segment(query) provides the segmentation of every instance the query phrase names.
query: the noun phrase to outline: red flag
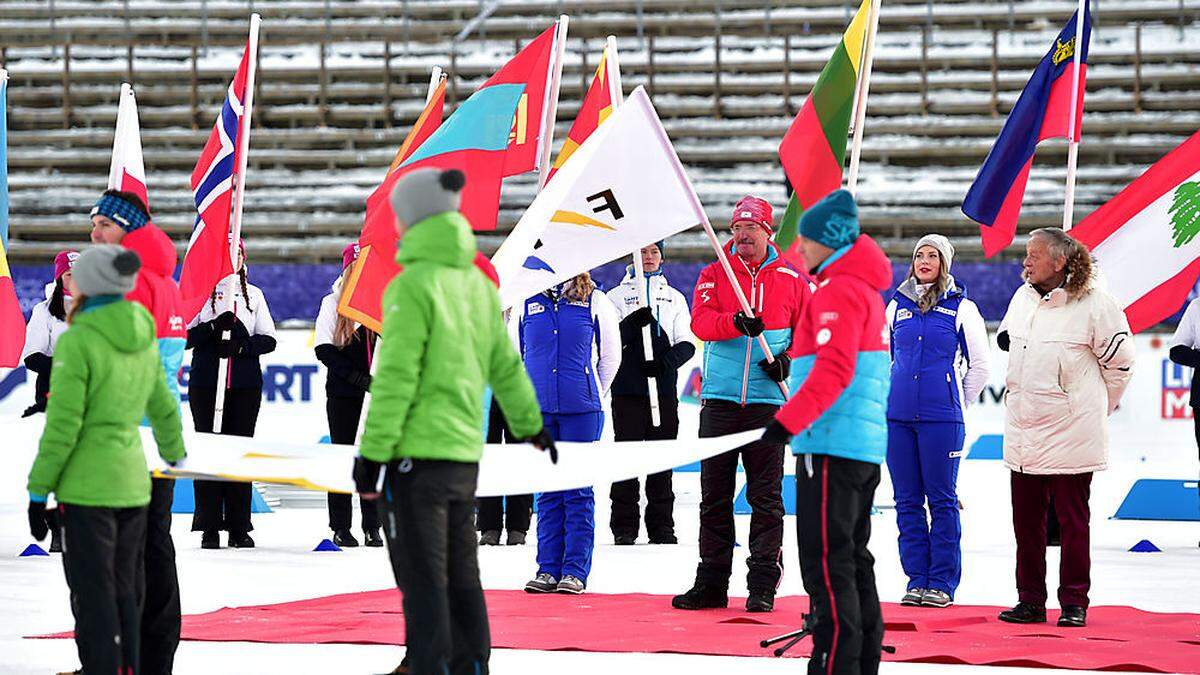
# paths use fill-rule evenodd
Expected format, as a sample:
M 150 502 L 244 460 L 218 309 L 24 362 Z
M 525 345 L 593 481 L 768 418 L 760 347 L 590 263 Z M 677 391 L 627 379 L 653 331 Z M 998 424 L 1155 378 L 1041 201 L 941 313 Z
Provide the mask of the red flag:
M 18 300 L 8 264 L 4 245 L 0 241 L 0 367 L 10 368 L 19 366 L 25 339 L 25 321 Z
M 127 83 L 122 85 L 120 96 L 109 179 L 107 188 L 131 192 L 139 196 L 148 209 L 150 204 L 144 166 L 136 101 L 132 87 Z
M 396 154 L 384 180 L 367 199 L 367 211 L 362 232 L 359 238 L 360 254 L 346 283 L 338 307 L 339 313 L 377 332 L 381 332 L 381 301 L 384 288 L 400 270 L 395 260 L 397 245 L 395 218 L 388 196 L 402 172 L 396 171 L 404 161 L 428 139 L 443 121 L 445 82 L 444 78 L 439 84 Z
M 517 84 L 524 87 L 514 115 L 502 175 L 506 177 L 525 173 L 536 169 L 541 155 L 541 143 L 544 133 L 543 125 L 549 87 L 557 27 L 556 23 L 532 41 L 481 86 L 480 90 L 499 84 Z M 476 228 L 481 228 L 480 224 L 472 221 Z
M 607 66 L 607 52 L 605 52 L 599 63 L 592 82 L 585 94 L 578 113 L 568 133 L 564 144 L 547 177 L 547 183 L 574 152 L 613 111 L 612 91 L 609 68 Z

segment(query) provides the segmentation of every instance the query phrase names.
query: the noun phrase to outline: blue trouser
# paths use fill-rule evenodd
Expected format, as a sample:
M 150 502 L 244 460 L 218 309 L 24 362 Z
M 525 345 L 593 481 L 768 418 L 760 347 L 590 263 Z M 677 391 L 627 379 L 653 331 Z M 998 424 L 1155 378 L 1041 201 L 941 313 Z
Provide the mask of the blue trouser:
M 964 424 L 952 422 L 902 422 L 889 420 L 887 463 L 893 486 L 899 537 L 899 550 L 902 567 L 909 580 L 908 588 L 937 589 L 953 596 L 961 578 L 961 527 L 956 488 L 957 475 L 964 442 Z
M 594 521 L 595 503 L 592 487 L 538 494 L 537 533 L 537 553 L 538 573 L 548 573 L 558 580 L 568 575 L 576 577 L 586 584 L 590 571 L 594 546 Z M 567 414 L 543 413 L 545 429 L 557 441 L 593 442 L 599 440 L 604 422 L 603 412 L 598 411 L 593 413 Z

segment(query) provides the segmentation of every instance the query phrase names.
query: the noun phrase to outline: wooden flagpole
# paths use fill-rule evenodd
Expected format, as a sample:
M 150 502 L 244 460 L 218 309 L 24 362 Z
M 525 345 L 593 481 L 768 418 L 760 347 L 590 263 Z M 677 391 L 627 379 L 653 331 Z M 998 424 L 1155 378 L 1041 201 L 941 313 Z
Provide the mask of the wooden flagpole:
M 847 182 L 847 190 L 853 194 L 856 193 L 865 120 L 874 56 L 874 46 L 878 30 L 879 16 L 881 0 L 868 0 L 871 4 L 867 19 L 867 33 L 861 60 L 856 92 L 852 132 L 853 136 Z
M 244 104 L 243 120 L 238 138 L 238 162 L 234 179 L 234 191 L 229 234 L 229 255 L 235 274 L 243 267 L 238 260 L 246 174 L 251 126 L 256 73 L 260 23 L 260 16 L 256 12 L 250 16 L 250 30 L 247 51 L 247 77 Z M 221 357 L 218 362 L 216 395 L 214 411 L 213 433 L 220 433 L 223 423 L 224 404 L 230 365 L 228 357 Z M 225 308 L 236 292 L 230 276 L 221 282 L 225 284 Z M 224 330 L 221 336 L 222 341 L 228 341 L 231 336 L 231 330 Z M 234 299 L 233 311 L 236 317 L 237 305 Z
M 1073 60 L 1074 65 L 1068 134 L 1069 145 L 1062 230 L 1069 231 L 1073 224 L 1073 215 L 1077 172 L 1078 150 L 1079 142 L 1075 139 L 1079 131 L 1076 123 L 1079 107 L 1083 105 L 1082 96 L 1079 91 L 1082 63 L 1082 53 L 1083 31 L 1087 0 L 1079 0 L 1076 18 L 1076 31 Z

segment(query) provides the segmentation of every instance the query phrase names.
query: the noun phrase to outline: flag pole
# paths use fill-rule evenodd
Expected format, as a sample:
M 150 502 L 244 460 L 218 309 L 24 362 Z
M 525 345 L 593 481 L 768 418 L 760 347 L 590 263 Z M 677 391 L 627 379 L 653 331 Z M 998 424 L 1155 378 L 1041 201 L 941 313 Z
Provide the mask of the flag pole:
M 250 19 L 250 28 L 247 52 L 247 76 L 242 127 L 238 137 L 238 163 L 236 170 L 229 240 L 229 257 L 235 273 L 243 267 L 238 261 L 239 245 L 241 238 L 241 220 L 243 212 L 244 194 L 255 85 L 260 19 L 259 13 L 252 13 Z M 214 409 L 213 433 L 220 433 L 223 423 L 224 404 L 230 365 L 228 357 L 221 357 L 218 362 L 216 395 Z M 227 307 L 235 292 L 230 276 L 221 282 L 226 286 L 224 295 Z M 228 341 L 231 336 L 231 330 L 224 330 L 221 336 L 222 341 Z M 236 317 L 237 303 L 233 301 L 233 311 Z
M 539 164 L 538 191 L 546 184 L 551 167 L 551 155 L 553 142 L 564 57 L 569 21 L 569 16 L 564 14 L 559 17 L 555 38 L 554 59 L 551 68 L 551 78 L 548 102 L 543 120 Z
M 860 71 L 856 91 L 853 125 L 853 136 L 847 182 L 847 190 L 853 194 L 856 193 L 867 104 L 874 57 L 874 46 L 877 35 L 881 0 L 866 0 L 871 3 L 867 20 L 868 25 L 865 43 L 861 57 Z
M 604 59 L 610 98 L 614 110 L 623 103 L 623 93 L 616 41 L 615 35 L 608 35 L 606 41 Z M 640 249 L 632 251 L 632 265 L 634 272 L 634 281 L 637 289 L 638 307 L 650 307 L 649 279 L 646 277 Z M 647 379 L 651 426 L 656 428 L 661 425 L 661 414 L 657 392 L 658 388 L 657 377 L 648 374 Z M 648 362 L 654 359 L 650 325 L 642 326 L 643 358 Z
M 755 316 L 746 296 L 737 281 L 736 276 L 721 244 L 707 216 L 705 216 L 702 223 L 711 245 L 716 252 L 719 261 L 732 287 L 744 314 L 749 317 Z M 764 353 L 768 363 L 772 363 L 776 360 L 763 334 L 759 334 L 756 339 Z M 789 395 L 788 386 L 782 382 L 777 382 L 785 398 Z M 696 206 L 699 213 L 704 213 L 701 205 L 697 203 Z M 694 199 L 698 201 L 698 197 L 693 196 Z
M 1076 18 L 1076 32 L 1073 57 L 1074 69 L 1072 79 L 1072 93 L 1068 126 L 1068 135 L 1069 145 L 1062 230 L 1069 231 L 1073 224 L 1073 219 L 1079 143 L 1077 139 L 1078 132 L 1077 121 L 1079 108 L 1082 104 L 1079 86 L 1081 76 L 1083 31 L 1088 0 L 1079 0 Z
M 439 66 L 434 66 L 431 70 L 431 75 L 426 97 L 425 104 L 428 105 L 443 77 L 443 69 Z

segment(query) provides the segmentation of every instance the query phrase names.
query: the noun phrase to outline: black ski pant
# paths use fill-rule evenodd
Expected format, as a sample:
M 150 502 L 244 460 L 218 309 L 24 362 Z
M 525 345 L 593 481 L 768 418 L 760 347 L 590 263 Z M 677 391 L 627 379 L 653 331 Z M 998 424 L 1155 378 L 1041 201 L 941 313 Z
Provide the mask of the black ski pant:
M 732 559 L 735 542 L 734 506 L 737 469 L 739 455 L 745 470 L 748 502 L 752 510 L 750 532 L 747 586 L 751 592 L 775 592 L 783 571 L 782 550 L 784 509 L 782 500 L 783 446 L 756 442 L 737 450 L 732 450 L 702 462 L 699 546 L 701 560 L 697 572 L 697 583 L 727 589 L 732 569 Z M 699 437 L 707 438 L 765 427 L 774 417 L 778 407 L 770 404 L 740 404 L 722 400 L 705 400 L 701 407 Z
M 254 529 L 251 523 L 251 484 L 242 482 L 194 480 L 195 504 L 192 531 L 209 531 L 226 530 L 232 533 L 246 533 Z M 248 389 L 227 389 L 220 434 L 253 437 L 262 397 L 261 388 Z M 213 432 L 216 389 L 191 387 L 188 392 L 189 406 L 193 415 L 195 430 L 199 432 Z
M 678 400 L 659 398 L 660 426 L 652 426 L 649 397 L 613 395 L 612 400 L 612 415 L 615 441 L 673 440 L 678 437 Z M 651 540 L 669 539 L 674 537 L 674 521 L 673 517 L 674 499 L 671 469 L 647 476 L 646 481 L 647 508 L 645 514 L 647 532 Z M 639 532 L 640 485 L 638 477 L 612 484 L 610 491 L 611 511 L 610 528 L 615 538 L 625 536 L 636 538 Z
M 800 564 L 804 587 L 810 598 L 810 621 L 813 631 L 813 651 L 808 667 L 808 675 L 874 675 L 878 672 L 884 627 L 873 568 L 874 559 L 868 548 L 871 528 L 870 517 L 875 491 L 880 481 L 880 466 L 873 464 L 823 455 L 802 455 L 797 458 L 796 476 L 797 500 L 796 506 Z
M 365 396 L 349 397 L 328 396 L 326 403 L 326 410 L 331 442 L 335 444 L 354 444 L 355 442 Z M 352 526 L 352 498 L 350 494 L 328 493 L 327 500 L 330 530 L 349 530 Z M 380 526 L 377 504 L 373 501 L 360 498 L 362 526 L 364 531 L 378 530 Z
M 383 500 L 384 530 L 393 571 L 403 599 L 408 664 L 412 675 L 487 673 L 490 650 L 490 632 L 477 559 L 478 549 L 472 521 L 478 465 L 471 463 L 403 459 L 388 465 Z
M 170 531 L 175 480 L 154 478 L 152 483 L 151 501 L 147 510 L 144 561 L 145 592 L 141 620 L 141 672 L 148 675 L 171 675 L 181 629 L 181 608 L 174 546 Z
M 498 531 L 506 529 L 511 532 L 529 532 L 533 502 L 533 494 L 477 498 L 476 530 L 483 531 L 494 530 Z M 487 443 L 514 443 L 519 442 L 512 434 L 497 402 L 493 399 L 489 412 L 489 421 Z
M 123 675 L 139 673 L 140 630 L 143 581 L 143 548 L 145 540 L 146 508 L 107 508 L 59 504 L 63 533 L 63 562 L 75 619 L 75 639 L 83 673 L 119 673 Z

